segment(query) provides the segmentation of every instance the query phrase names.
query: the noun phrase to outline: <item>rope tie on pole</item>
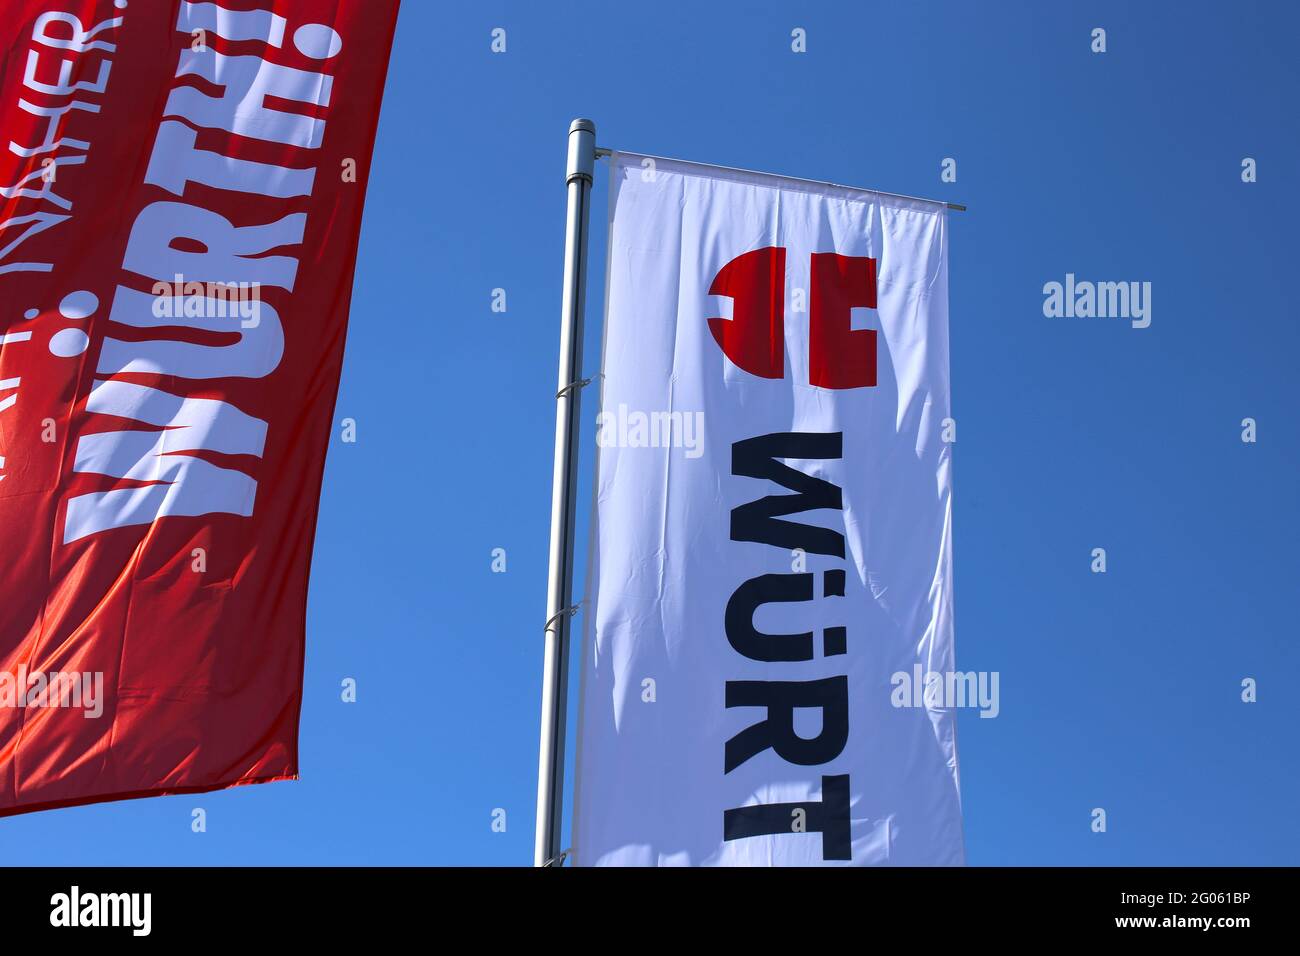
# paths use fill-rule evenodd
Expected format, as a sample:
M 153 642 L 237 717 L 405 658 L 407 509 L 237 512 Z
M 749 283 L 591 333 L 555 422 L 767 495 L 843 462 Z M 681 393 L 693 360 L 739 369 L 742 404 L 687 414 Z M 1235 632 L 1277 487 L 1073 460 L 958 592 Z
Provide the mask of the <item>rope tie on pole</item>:
M 565 396 L 569 393 L 585 387 L 593 382 L 593 378 L 585 378 L 574 382 L 572 382 L 560 389 L 556 394 L 557 400 Z
M 562 867 L 564 861 L 572 852 L 572 847 L 562 851 L 555 856 L 547 860 L 542 867 Z
M 569 607 L 558 612 L 547 621 L 544 629 L 544 633 L 549 632 L 554 624 L 566 615 L 570 617 L 574 616 L 581 609 L 581 605 L 577 604 Z

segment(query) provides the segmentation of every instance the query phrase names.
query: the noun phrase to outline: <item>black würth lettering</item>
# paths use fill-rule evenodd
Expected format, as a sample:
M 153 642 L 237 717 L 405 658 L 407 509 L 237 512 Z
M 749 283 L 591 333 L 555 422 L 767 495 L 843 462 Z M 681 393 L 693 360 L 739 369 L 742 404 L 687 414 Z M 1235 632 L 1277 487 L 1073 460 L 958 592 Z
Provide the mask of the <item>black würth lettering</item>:
M 732 475 L 771 480 L 794 493 L 765 496 L 738 506 L 731 513 L 730 540 L 771 545 L 787 557 L 794 550 L 844 559 L 845 535 L 833 529 L 806 524 L 782 517 L 820 509 L 843 510 L 841 487 L 785 464 L 783 460 L 833 460 L 842 458 L 842 433 L 787 432 L 764 435 L 736 442 L 732 447 Z M 736 680 L 725 683 L 726 708 L 762 708 L 767 716 L 734 735 L 725 745 L 724 773 L 729 773 L 769 748 L 784 761 L 799 766 L 823 766 L 842 754 L 849 737 L 849 688 L 846 674 L 817 680 Z M 851 860 L 849 774 L 821 776 L 821 800 L 748 806 L 724 810 L 723 827 L 725 841 L 768 835 L 788 835 L 797 839 L 820 833 L 824 860 Z M 756 662 L 799 664 L 816 658 L 815 633 L 765 634 L 754 627 L 754 614 L 762 605 L 777 602 L 805 602 L 815 600 L 815 573 L 809 572 L 763 574 L 741 583 L 728 602 L 725 617 L 726 638 L 737 652 Z M 847 628 L 839 626 L 822 630 L 822 657 L 842 656 L 847 654 Z M 820 711 L 822 728 L 814 738 L 803 738 L 795 732 L 795 710 L 808 707 Z M 836 569 L 823 572 L 822 597 L 844 596 L 845 570 Z

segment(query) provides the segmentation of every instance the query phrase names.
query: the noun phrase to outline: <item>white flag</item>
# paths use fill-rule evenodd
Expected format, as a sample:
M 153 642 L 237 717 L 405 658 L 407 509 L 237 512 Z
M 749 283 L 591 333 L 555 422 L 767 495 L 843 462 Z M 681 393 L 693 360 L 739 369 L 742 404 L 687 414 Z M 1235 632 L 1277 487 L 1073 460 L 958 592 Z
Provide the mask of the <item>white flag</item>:
M 578 865 L 708 865 L 963 864 L 953 701 L 939 692 L 953 669 L 950 441 L 946 212 L 941 204 L 694 164 L 616 153 L 611 159 L 610 231 L 598 463 L 577 762 L 574 850 Z

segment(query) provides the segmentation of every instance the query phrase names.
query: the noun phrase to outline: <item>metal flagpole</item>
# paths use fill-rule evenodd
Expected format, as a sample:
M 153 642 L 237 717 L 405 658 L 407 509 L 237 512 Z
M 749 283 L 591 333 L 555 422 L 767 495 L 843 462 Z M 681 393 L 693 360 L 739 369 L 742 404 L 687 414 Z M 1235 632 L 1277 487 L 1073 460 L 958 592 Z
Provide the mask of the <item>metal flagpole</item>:
M 581 380 L 588 219 L 596 152 L 594 122 L 576 118 L 569 128 L 566 180 L 568 194 L 553 476 L 547 610 L 541 716 L 534 866 L 561 864 L 561 848 L 570 620 L 577 608 L 571 605 L 575 509 L 575 475 L 578 452 L 580 390 L 587 382 Z

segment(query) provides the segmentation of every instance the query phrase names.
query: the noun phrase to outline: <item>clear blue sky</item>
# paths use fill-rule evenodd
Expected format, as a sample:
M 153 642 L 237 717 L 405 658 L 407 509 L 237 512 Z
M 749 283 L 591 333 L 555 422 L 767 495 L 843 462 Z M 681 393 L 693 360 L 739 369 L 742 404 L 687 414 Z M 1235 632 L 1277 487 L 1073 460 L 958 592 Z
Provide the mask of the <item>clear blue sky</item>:
M 357 444 L 331 444 L 312 579 L 300 782 L 70 809 L 0 820 L 6 859 L 21 864 L 526 864 L 531 860 L 563 226 L 565 130 L 573 116 L 594 118 L 602 145 L 967 202 L 951 228 L 952 371 L 955 417 L 955 563 L 957 667 L 1001 672 L 1001 716 L 960 712 L 959 739 L 969 861 L 973 864 L 1297 864 L 1297 575 L 1296 224 L 1300 15 L 1293 3 L 1113 2 L 516 2 L 404 2 L 368 199 L 338 414 L 358 421 Z M 1084 279 L 1151 281 L 1153 325 L 1043 317 L 1043 285 L 1070 272 Z M 598 355 L 606 207 L 603 163 L 594 196 L 587 373 Z M 588 395 L 583 473 L 589 475 L 596 409 Z M 1108 833 L 1090 832 L 1091 808 L 1107 808 Z M 342 678 L 358 680 L 359 703 L 339 701 Z M 1240 702 L 1242 678 L 1258 680 L 1259 703 Z M 191 833 L 191 808 L 207 809 L 208 833 Z M 507 53 L 489 52 L 492 28 L 507 29 Z M 1258 183 L 1241 183 L 1242 158 L 1258 160 Z M 1239 440 L 1244 416 L 1258 420 L 1258 443 Z M 1089 572 L 1094 547 L 1107 549 L 1108 573 Z M 1092 28 L 1107 29 L 1107 53 L 1090 53 Z M 957 159 L 957 183 L 939 182 L 944 157 Z M 807 29 L 807 54 L 790 52 L 793 28 Z M 491 573 L 491 550 L 507 549 L 508 572 Z M 507 313 L 490 310 L 496 287 L 507 290 Z M 506 809 L 507 832 L 491 831 L 493 809 Z

